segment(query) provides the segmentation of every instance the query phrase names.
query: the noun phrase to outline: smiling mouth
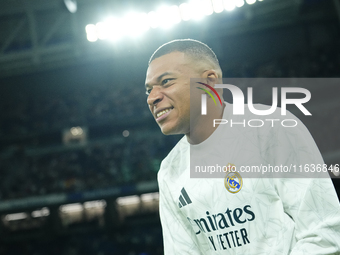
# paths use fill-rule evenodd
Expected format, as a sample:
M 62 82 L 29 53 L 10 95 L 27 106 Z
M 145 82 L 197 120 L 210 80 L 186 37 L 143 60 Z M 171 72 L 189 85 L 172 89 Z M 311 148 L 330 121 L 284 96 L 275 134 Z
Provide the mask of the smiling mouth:
M 170 111 L 174 108 L 172 107 L 170 108 L 168 108 L 158 113 L 157 112 L 156 119 L 158 121 L 165 118 L 165 117 L 169 115 Z

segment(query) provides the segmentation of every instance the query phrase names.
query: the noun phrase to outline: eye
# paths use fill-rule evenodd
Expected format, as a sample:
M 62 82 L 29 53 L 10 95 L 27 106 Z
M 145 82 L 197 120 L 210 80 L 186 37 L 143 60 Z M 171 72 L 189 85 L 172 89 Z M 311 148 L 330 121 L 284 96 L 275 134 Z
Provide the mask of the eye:
M 147 89 L 145 93 L 147 94 L 145 95 L 150 95 L 152 89 Z
M 164 85 L 170 81 L 174 79 L 169 79 L 171 78 L 162 80 L 162 85 Z

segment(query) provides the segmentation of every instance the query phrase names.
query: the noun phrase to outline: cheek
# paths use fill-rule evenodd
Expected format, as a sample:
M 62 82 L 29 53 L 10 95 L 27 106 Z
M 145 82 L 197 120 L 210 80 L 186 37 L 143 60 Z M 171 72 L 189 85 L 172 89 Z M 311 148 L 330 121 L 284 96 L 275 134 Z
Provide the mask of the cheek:
M 191 91 L 190 100 L 190 104 L 191 106 L 197 108 L 195 107 L 200 107 L 201 105 L 201 97 L 202 93 L 197 89 L 193 91 Z
M 186 119 L 190 117 L 190 108 L 191 110 L 190 96 L 185 96 L 181 98 L 181 104 L 178 110 L 181 118 Z

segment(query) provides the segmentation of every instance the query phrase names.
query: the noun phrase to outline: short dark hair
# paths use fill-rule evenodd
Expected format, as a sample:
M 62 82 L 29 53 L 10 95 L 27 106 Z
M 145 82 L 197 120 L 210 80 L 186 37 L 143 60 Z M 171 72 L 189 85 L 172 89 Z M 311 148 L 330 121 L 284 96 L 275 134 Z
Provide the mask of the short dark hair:
M 164 44 L 161 46 L 154 52 L 149 61 L 149 65 L 155 59 L 162 56 L 176 51 L 185 53 L 195 58 L 196 59 L 200 59 L 207 60 L 215 65 L 220 69 L 221 69 L 219 63 L 219 62 L 215 54 L 211 48 L 205 44 L 199 41 L 191 39 L 177 39 Z

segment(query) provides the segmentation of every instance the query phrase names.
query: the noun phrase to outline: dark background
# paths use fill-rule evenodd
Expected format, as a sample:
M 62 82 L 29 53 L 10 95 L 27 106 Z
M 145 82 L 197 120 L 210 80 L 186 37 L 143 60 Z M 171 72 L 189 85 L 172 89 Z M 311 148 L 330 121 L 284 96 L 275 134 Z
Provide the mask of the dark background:
M 0 254 L 12 255 L 31 254 L 99 254 L 162 254 L 162 236 L 158 213 L 158 190 L 156 178 L 160 162 L 177 142 L 180 136 L 163 136 L 148 110 L 144 88 L 145 75 L 148 59 L 156 48 L 172 39 L 185 38 L 197 39 L 209 45 L 218 56 L 225 77 L 240 78 L 267 77 L 276 78 L 291 77 L 332 78 L 340 76 L 340 16 L 339 1 L 316 0 L 294 1 L 267 0 L 209 16 L 200 21 L 185 21 L 168 30 L 152 29 L 139 38 L 123 38 L 118 42 L 99 41 L 91 43 L 86 40 L 85 25 L 103 20 L 104 15 L 113 14 L 118 15 L 130 9 L 148 11 L 156 9 L 161 3 L 180 4 L 180 1 L 100 1 L 78 0 L 78 10 L 74 15 L 68 12 L 62 1 L 21 1 L 5 0 L 0 9 L 0 234 Z M 310 87 L 312 98 L 308 106 L 314 117 L 304 117 L 297 111 L 291 111 L 302 119 L 314 138 L 327 164 L 340 164 L 339 130 L 340 87 Z M 62 138 L 73 127 L 79 127 L 87 134 L 85 143 L 74 137 L 66 144 Z M 339 178 L 331 173 L 332 180 L 338 192 L 340 188 Z M 270 99 L 259 97 L 261 103 L 271 103 Z M 66 204 L 73 204 L 73 209 L 65 209 Z

